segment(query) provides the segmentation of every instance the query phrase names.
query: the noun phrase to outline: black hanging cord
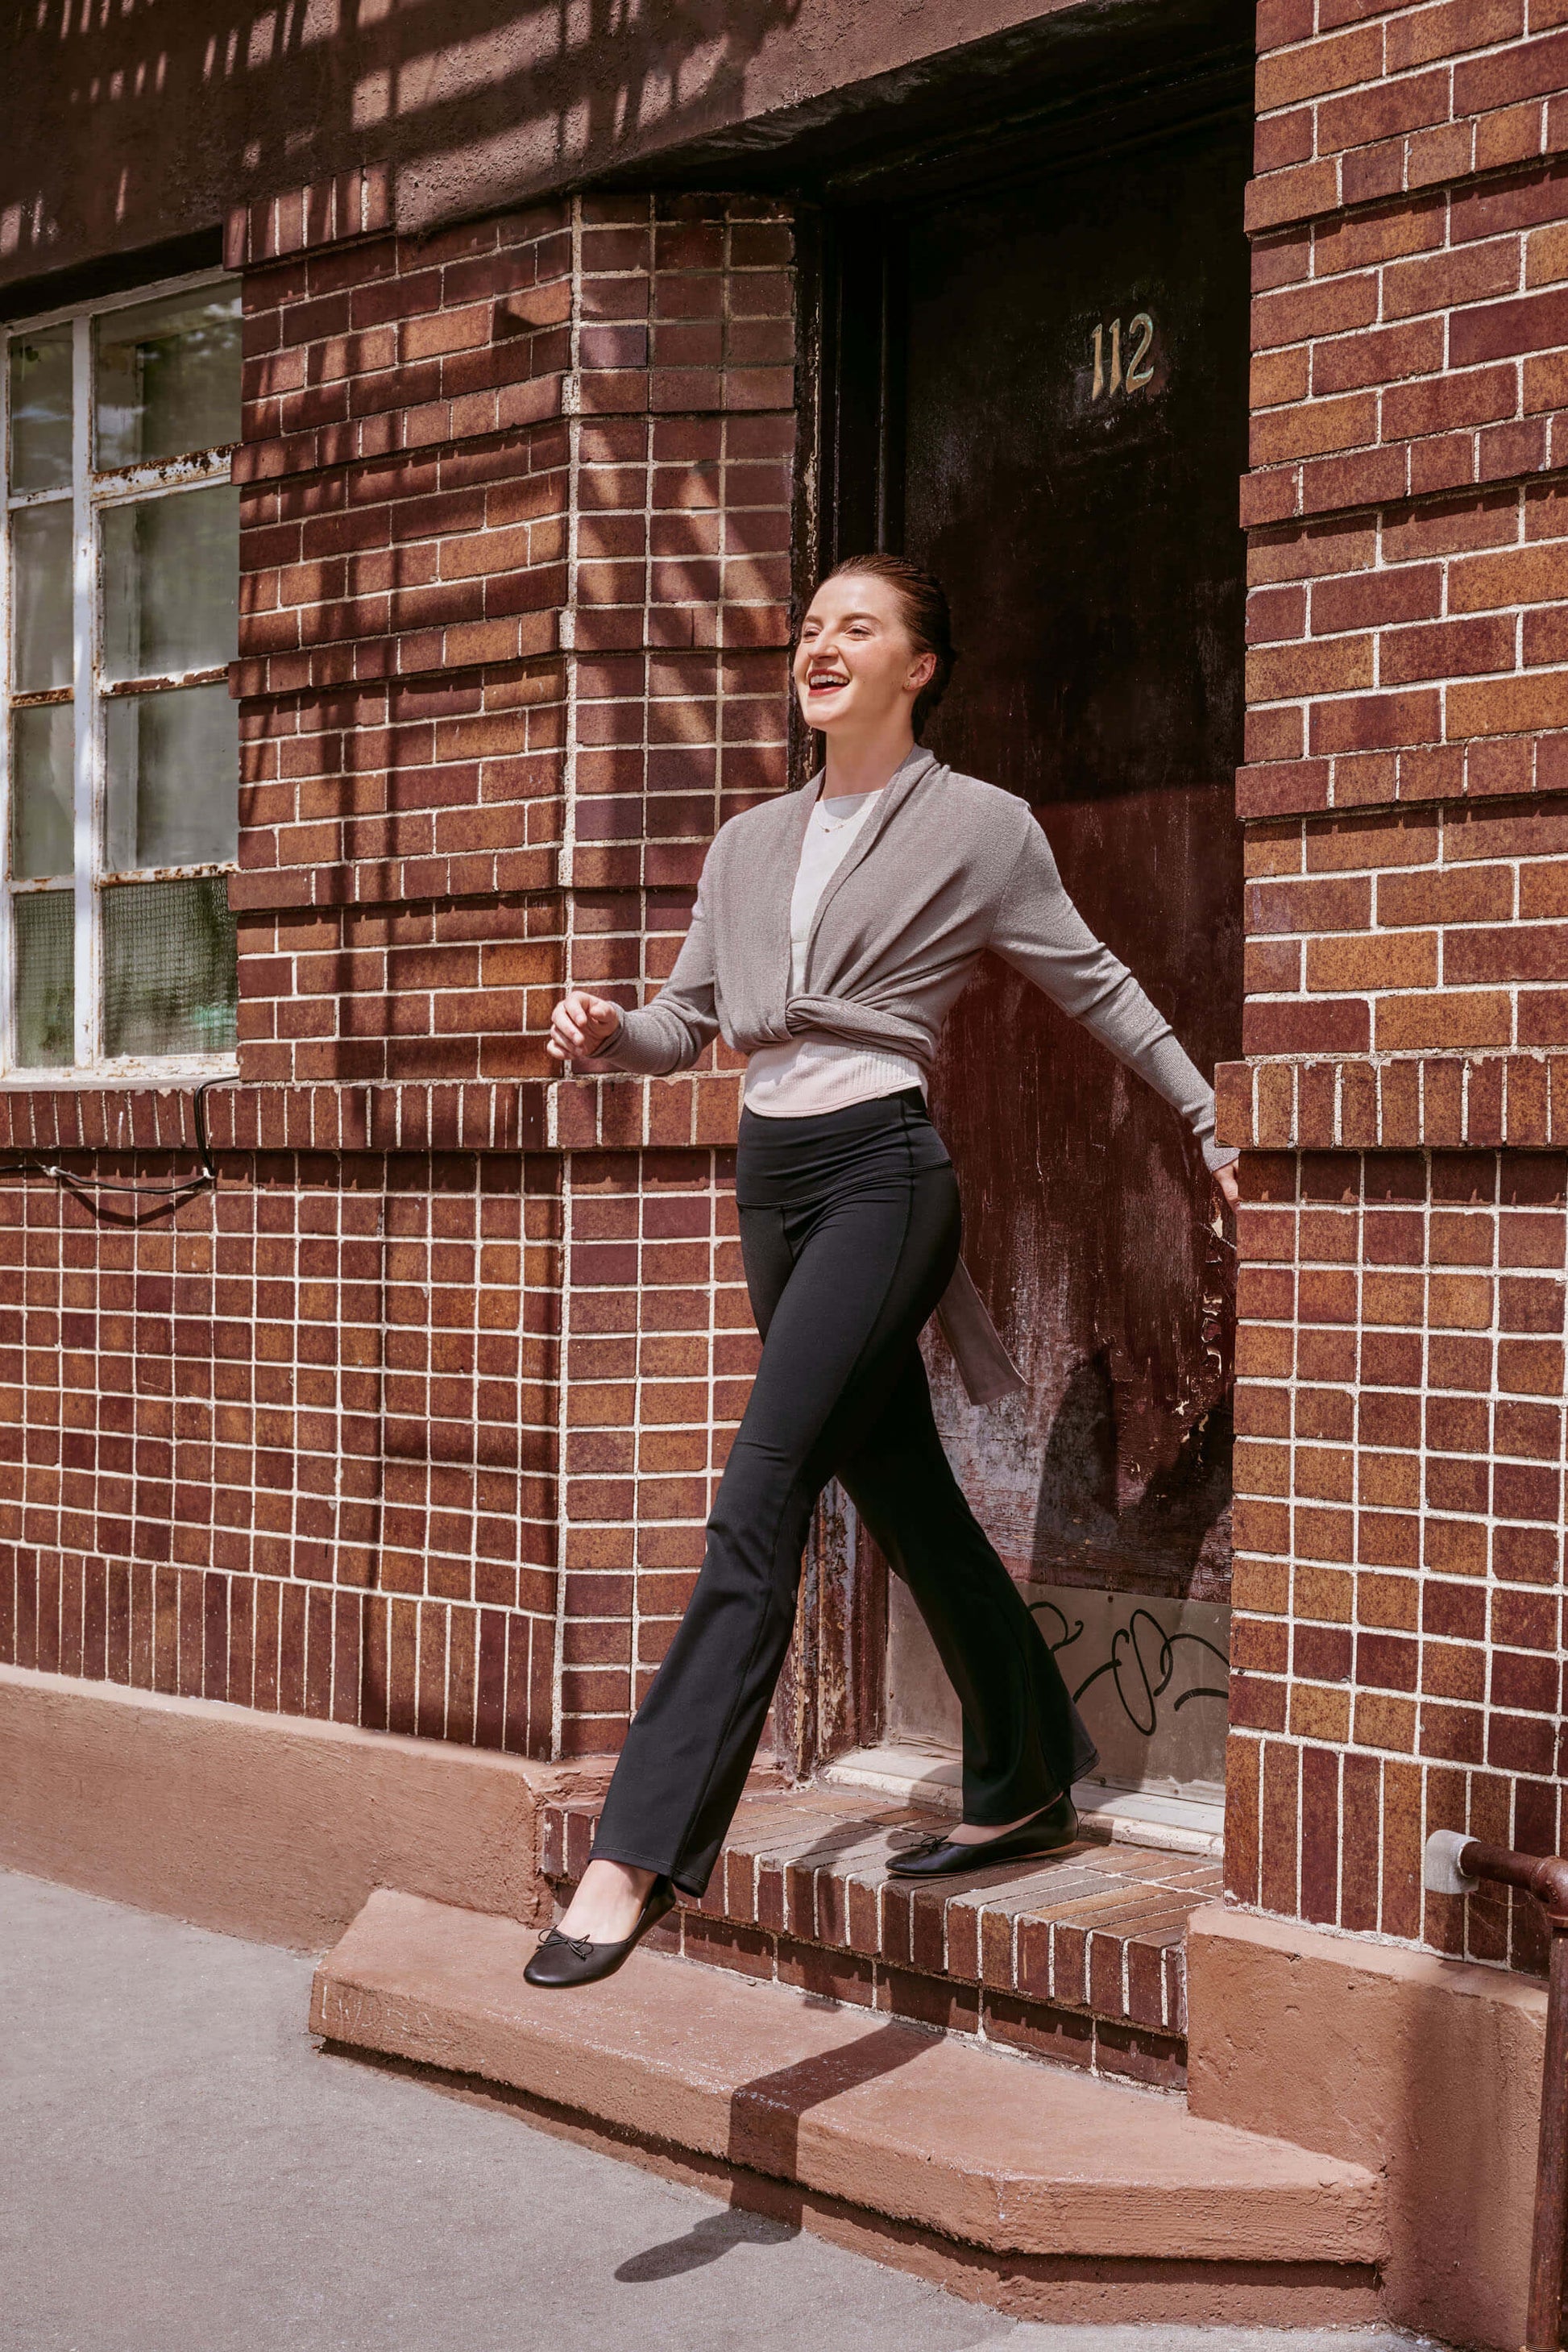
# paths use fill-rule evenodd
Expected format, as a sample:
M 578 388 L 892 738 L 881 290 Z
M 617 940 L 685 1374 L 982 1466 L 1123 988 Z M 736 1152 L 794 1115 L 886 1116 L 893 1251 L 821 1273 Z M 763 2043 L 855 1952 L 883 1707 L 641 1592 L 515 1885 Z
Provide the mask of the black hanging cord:
M 81 1193 L 159 1194 L 171 1199 L 182 1199 L 216 1183 L 216 1171 L 211 1151 L 207 1129 L 205 1097 L 210 1087 L 237 1083 L 236 1076 L 217 1076 L 200 1082 L 194 1093 L 195 1147 L 202 1164 L 201 1173 L 180 1179 L 112 1180 L 87 1176 L 53 1163 L 32 1158 L 0 1163 L 0 1176 L 38 1173 Z

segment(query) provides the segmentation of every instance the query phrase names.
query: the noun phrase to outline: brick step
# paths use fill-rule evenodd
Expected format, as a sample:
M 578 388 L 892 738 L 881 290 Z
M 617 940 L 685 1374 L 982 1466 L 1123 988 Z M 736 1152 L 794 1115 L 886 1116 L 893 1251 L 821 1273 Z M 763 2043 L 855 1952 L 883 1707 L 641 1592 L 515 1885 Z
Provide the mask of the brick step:
M 1042 1863 L 1002 1864 L 923 1887 L 888 1875 L 889 1853 L 944 1825 L 944 1816 L 851 1799 L 842 1789 L 760 1790 L 743 1800 L 701 1906 L 683 1903 L 649 1941 L 649 1948 L 1018 2050 L 1028 2055 L 1173 2090 L 1185 2084 L 1185 1927 L 1192 1911 L 1220 1897 L 1220 1867 L 1209 1859 L 1086 1841 Z M 597 1817 L 593 1802 L 551 1805 L 542 1811 L 542 1869 L 564 1895 L 585 1864 Z
M 1038 2316 L 1300 2324 L 1371 2319 L 1386 2242 L 1382 2179 L 1357 2166 L 1190 2116 L 1184 2103 L 1061 2069 L 1032 2066 L 977 2042 L 643 1951 L 609 1981 L 574 1993 L 534 1992 L 521 1979 L 535 1935 L 516 1922 L 379 1889 L 316 1972 L 310 2024 L 332 2044 L 507 2088 L 542 2120 L 583 2128 L 681 2177 L 727 2181 L 736 2202 L 767 2205 L 788 2184 L 794 2218 L 1005 2308 Z

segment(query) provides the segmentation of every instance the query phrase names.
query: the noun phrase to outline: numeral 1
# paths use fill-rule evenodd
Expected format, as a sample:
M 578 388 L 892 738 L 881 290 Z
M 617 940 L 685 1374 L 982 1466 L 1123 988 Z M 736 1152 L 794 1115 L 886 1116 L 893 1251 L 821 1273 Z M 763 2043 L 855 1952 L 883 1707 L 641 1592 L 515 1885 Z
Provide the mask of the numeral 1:
M 1155 367 L 1149 356 L 1155 331 L 1152 316 L 1145 311 L 1136 314 L 1130 322 L 1131 352 L 1124 373 L 1121 352 L 1121 321 L 1119 317 L 1110 322 L 1109 341 L 1109 370 L 1107 366 L 1106 334 L 1102 324 L 1097 324 L 1091 333 L 1092 368 L 1091 402 L 1105 396 L 1138 391 L 1152 380 Z

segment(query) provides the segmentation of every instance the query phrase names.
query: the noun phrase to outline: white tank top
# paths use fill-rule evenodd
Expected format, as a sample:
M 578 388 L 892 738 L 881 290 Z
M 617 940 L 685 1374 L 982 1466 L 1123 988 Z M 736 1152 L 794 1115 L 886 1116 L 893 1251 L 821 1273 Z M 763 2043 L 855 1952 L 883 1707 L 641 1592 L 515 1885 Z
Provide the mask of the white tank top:
M 758 1115 L 782 1117 L 811 1116 L 926 1084 L 919 1065 L 909 1057 L 883 1048 L 863 1047 L 817 1033 L 753 1051 L 748 1060 L 743 1087 L 744 1106 Z M 806 826 L 791 904 L 792 995 L 804 988 L 806 947 L 815 914 L 826 885 L 850 848 L 880 794 L 872 793 L 816 801 Z

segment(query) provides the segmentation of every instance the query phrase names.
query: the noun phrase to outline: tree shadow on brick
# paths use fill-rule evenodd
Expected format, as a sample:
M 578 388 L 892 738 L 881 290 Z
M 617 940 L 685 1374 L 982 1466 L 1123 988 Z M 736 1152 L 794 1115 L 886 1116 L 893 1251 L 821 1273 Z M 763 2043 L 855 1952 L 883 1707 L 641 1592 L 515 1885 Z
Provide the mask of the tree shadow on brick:
M 322 40 L 308 9 L 258 14 L 249 0 L 188 8 L 174 28 L 142 7 L 69 16 L 29 12 L 8 30 L 16 131 L 0 187 L 0 259 L 47 269 L 64 237 L 95 250 L 123 249 L 166 235 L 170 217 L 198 219 L 368 164 L 390 166 L 396 184 L 395 215 L 405 226 L 498 208 L 646 147 L 693 140 L 743 115 L 747 75 L 765 44 L 796 20 L 802 0 L 594 0 L 571 13 L 531 0 L 423 0 L 394 9 L 345 0 L 337 37 Z M 69 209 L 61 220 L 62 151 L 80 163 L 64 173 Z

